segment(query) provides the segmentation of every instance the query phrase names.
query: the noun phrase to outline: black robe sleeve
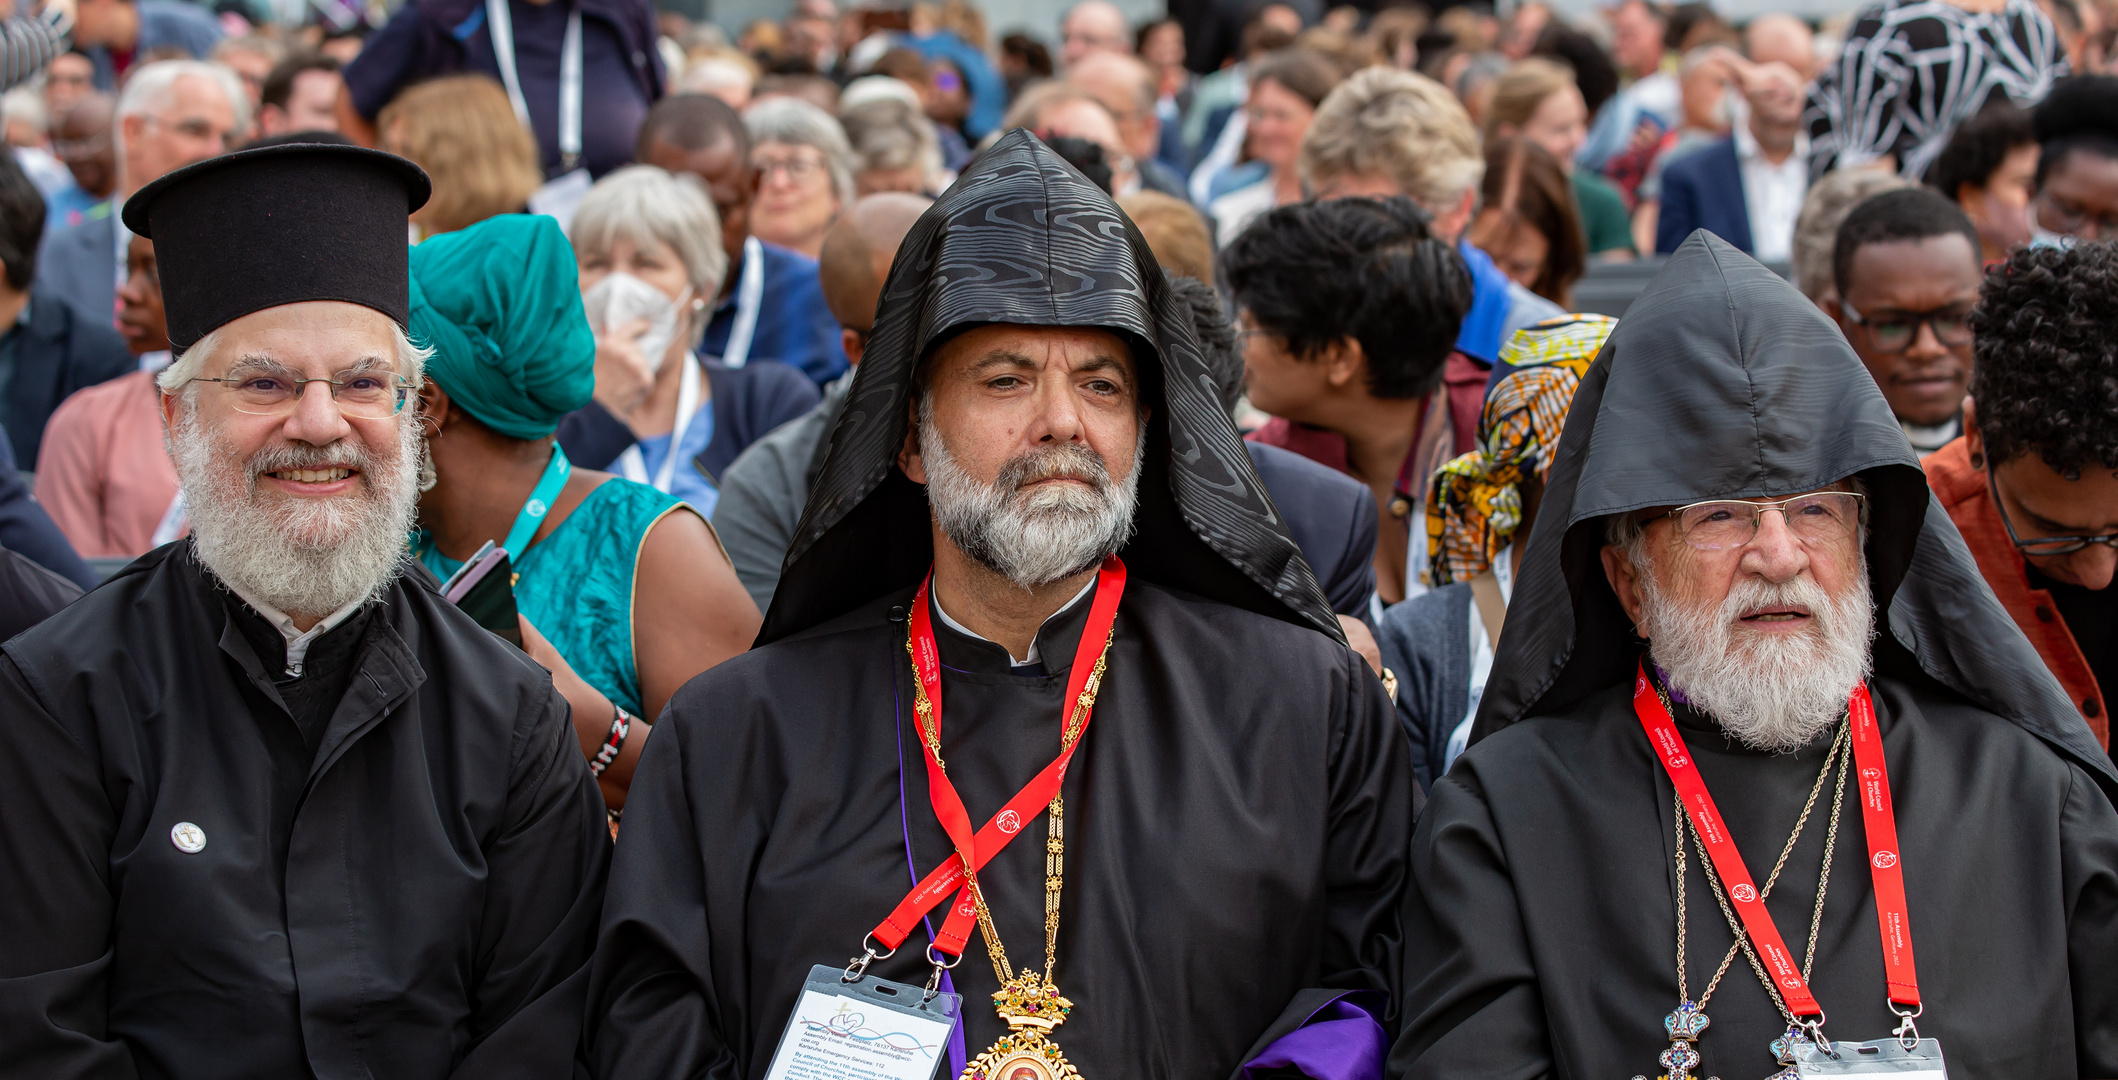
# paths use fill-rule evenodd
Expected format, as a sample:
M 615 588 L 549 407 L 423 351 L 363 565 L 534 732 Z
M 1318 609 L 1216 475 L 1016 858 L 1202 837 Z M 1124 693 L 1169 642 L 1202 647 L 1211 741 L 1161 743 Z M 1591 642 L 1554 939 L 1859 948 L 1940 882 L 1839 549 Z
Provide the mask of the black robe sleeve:
M 2068 947 L 2077 1049 L 2077 1074 L 2083 1077 L 2118 1077 L 2118 980 L 2111 976 L 2111 959 L 2118 954 L 2118 811 L 2086 771 L 2070 764 L 2071 784 L 2061 813 L 2059 835 L 2065 895 L 2068 903 Z
M 1405 841 L 1423 798 L 1406 764 L 1408 749 L 1392 703 L 1361 657 L 1349 650 L 1340 650 L 1346 691 L 1341 714 L 1344 726 L 1333 734 L 1336 744 L 1330 760 L 1330 826 L 1324 862 L 1327 913 L 1323 939 L 1320 987 L 1331 989 L 1376 989 L 1388 994 L 1394 1019 L 1399 1013 L 1404 954 L 1404 930 L 1399 909 L 1409 885 Z
M 570 1061 L 578 1041 L 589 973 L 588 963 L 602 906 L 610 842 L 599 791 L 588 779 L 565 700 L 554 690 L 547 696 L 542 718 L 518 728 L 505 825 L 483 848 L 490 883 L 481 917 L 478 980 L 471 993 L 474 1046 L 452 1074 L 455 1078 L 553 1075 L 554 1064 Z M 554 880 L 580 883 L 571 893 L 547 887 Z
M 107 1032 L 107 983 L 112 962 L 111 927 L 114 905 L 106 876 L 116 814 L 103 788 L 95 750 L 38 702 L 11 658 L 0 656 L 0 823 L 0 925 L 10 929 L 0 935 L 0 1047 L 5 1047 L 6 1070 L 25 1076 L 121 1078 L 137 1074 L 129 1049 Z
M 1387 1066 L 1391 1079 L 1477 1076 L 1491 1080 L 1526 1080 L 1551 1075 L 1553 1063 L 1536 974 L 1504 852 L 1482 790 L 1476 784 L 1474 771 L 1458 768 L 1436 781 L 1413 836 L 1411 870 L 1404 905 L 1407 984 L 1402 1027 Z

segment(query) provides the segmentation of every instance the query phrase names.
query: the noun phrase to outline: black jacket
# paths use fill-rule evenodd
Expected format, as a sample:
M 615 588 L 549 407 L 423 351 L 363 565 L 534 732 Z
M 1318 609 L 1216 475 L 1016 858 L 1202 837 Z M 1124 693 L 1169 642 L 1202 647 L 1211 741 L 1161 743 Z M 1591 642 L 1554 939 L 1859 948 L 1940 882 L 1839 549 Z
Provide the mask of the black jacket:
M 80 313 L 53 293 L 33 289 L 29 307 L 30 323 L 17 331 L 14 370 L 2 416 L 17 464 L 23 469 L 34 472 L 45 424 L 62 401 L 74 392 L 136 370 L 136 362 L 115 330 Z
M 568 1076 L 610 848 L 602 808 L 560 698 L 543 670 L 439 598 L 423 570 L 392 583 L 366 615 L 347 690 L 313 748 L 306 747 L 264 661 L 241 632 L 222 587 L 180 542 L 144 556 L 95 592 L 0 648 L 0 927 L 0 1073 L 10 1076 L 419 1078 Z M 172 840 L 184 821 L 203 831 L 205 847 L 189 854 Z

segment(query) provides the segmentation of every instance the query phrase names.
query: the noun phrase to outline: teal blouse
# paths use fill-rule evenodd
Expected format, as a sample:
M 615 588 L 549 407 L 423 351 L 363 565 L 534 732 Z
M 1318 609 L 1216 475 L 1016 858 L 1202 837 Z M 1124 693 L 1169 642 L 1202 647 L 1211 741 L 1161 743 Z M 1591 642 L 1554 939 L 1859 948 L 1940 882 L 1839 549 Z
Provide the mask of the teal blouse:
M 531 545 L 514 563 L 516 607 L 558 651 L 582 679 L 632 715 L 643 715 L 644 707 L 635 656 L 633 609 L 638 555 L 651 526 L 685 503 L 648 485 L 615 477 L 597 487 L 543 540 Z M 443 580 L 461 566 L 421 538 L 418 544 L 420 560 Z

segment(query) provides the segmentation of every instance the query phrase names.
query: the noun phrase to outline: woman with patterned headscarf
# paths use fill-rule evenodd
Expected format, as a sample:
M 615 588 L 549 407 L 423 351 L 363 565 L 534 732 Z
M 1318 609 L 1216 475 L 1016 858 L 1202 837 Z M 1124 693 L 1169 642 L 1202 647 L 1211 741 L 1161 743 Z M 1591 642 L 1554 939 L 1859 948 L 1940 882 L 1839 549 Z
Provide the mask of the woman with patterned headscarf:
M 571 706 L 577 735 L 612 809 L 620 808 L 650 723 L 677 688 L 703 670 L 747 648 L 762 620 L 705 520 L 685 502 L 651 486 L 572 466 L 553 438 L 561 417 L 587 404 L 593 391 L 596 345 L 584 314 L 573 250 L 554 218 L 506 214 L 426 241 L 411 250 L 411 333 L 415 341 L 433 350 L 419 396 L 429 458 L 411 548 L 430 571 L 445 579 L 489 541 L 508 550 L 526 651 L 548 669 Z
M 1397 676 L 1396 705 L 1413 742 L 1415 769 L 1423 786 L 1429 786 L 1463 750 L 1493 658 L 1511 588 L 1515 554 L 1528 535 L 1574 391 L 1617 321 L 1603 316 L 1578 314 L 1542 322 L 1518 332 L 1501 354 L 1502 365 L 1510 372 L 1493 386 L 1482 409 L 1477 449 L 1449 461 L 1435 473 L 1426 502 L 1428 561 L 1431 591 L 1388 610 L 1376 633 L 1385 666 Z

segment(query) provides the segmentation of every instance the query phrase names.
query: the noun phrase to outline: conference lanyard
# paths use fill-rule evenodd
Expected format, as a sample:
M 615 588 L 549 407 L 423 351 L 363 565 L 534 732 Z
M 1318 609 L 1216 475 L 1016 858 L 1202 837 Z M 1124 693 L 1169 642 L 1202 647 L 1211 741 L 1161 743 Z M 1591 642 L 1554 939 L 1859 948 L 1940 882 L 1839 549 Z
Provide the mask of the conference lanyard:
M 554 442 L 550 463 L 518 515 L 502 546 L 513 561 L 519 564 L 522 555 L 570 476 L 571 464 L 561 448 Z
M 743 250 L 744 260 L 736 291 L 736 309 L 729 336 L 719 361 L 726 367 L 737 368 L 744 366 L 753 341 L 761 306 L 764 273 L 762 264 L 764 260 L 761 242 L 755 237 L 746 238 Z
M 937 753 L 942 713 L 940 668 L 930 609 L 931 570 L 915 597 L 910 615 L 913 665 L 931 706 L 931 729 L 921 740 L 926 762 L 930 802 L 957 851 L 920 881 L 870 935 L 894 951 L 932 909 L 953 893 L 959 894 L 931 948 L 951 956 L 961 956 L 975 924 L 974 886 L 964 867 L 976 874 L 1058 795 L 1069 762 L 1087 728 L 1091 710 L 1084 711 L 1072 740 L 1065 742 L 1056 757 L 973 835 L 969 816 Z M 1109 640 L 1126 579 L 1125 564 L 1115 555 L 1108 557 L 1098 572 L 1095 592 L 1069 676 L 1062 724 L 1069 721 Z
M 583 57 L 581 14 L 577 6 L 569 15 L 562 43 L 559 78 L 558 139 L 562 175 L 578 167 L 582 145 Z M 508 0 L 486 0 L 488 27 L 498 67 L 513 109 L 521 123 L 534 130 L 518 73 Z
M 1790 1014 L 1820 1023 L 1824 1014 L 1781 936 L 1673 720 L 1647 676 L 1644 663 L 1637 668 L 1634 707 L 1646 733 L 1689 816 L 1762 963 L 1773 978 Z M 1900 1016 L 1910 1015 L 1895 1006 L 1918 1011 L 1920 1001 L 1909 929 L 1908 911 L 1886 764 L 1870 693 L 1863 682 L 1848 695 L 1851 735 L 1890 1001 Z
M 649 479 L 644 463 L 644 456 L 636 442 L 617 458 L 618 469 L 626 479 L 649 484 L 664 493 L 671 493 L 675 465 L 681 454 L 684 438 L 693 419 L 700 408 L 700 364 L 695 356 L 688 354 L 681 361 L 684 365 L 681 375 L 676 417 L 667 452 L 653 479 Z

